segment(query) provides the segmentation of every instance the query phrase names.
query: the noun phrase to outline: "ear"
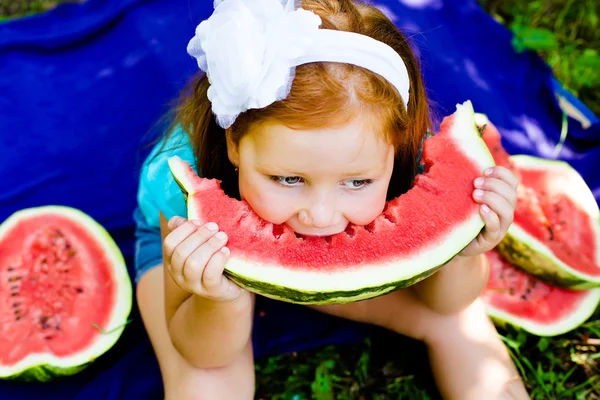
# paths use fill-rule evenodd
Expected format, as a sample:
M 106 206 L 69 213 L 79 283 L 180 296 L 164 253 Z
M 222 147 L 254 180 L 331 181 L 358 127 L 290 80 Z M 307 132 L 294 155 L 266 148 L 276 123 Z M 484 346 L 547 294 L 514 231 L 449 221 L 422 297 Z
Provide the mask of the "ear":
M 231 131 L 230 129 L 226 129 L 226 133 L 225 131 L 226 136 L 227 152 L 229 160 L 235 167 L 239 167 L 239 152 L 238 145 L 233 141 Z

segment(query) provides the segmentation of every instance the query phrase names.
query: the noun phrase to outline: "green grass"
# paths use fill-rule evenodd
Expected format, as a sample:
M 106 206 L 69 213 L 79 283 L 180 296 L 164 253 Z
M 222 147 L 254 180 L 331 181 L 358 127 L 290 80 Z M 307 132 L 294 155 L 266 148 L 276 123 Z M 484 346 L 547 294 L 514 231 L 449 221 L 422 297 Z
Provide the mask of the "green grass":
M 439 399 L 429 369 L 423 344 L 400 336 L 379 335 L 375 340 L 368 339 L 356 345 L 330 346 L 315 350 L 266 358 L 257 361 L 257 390 L 256 399 L 267 400 L 296 400 L 315 399 L 319 400 L 398 399 Z
M 55 7 L 60 3 L 73 2 L 77 2 L 81 0 L 0 0 L 0 21 L 17 17 L 21 17 L 33 14 L 44 12 Z
M 418 342 L 402 337 L 385 335 L 382 339 L 368 339 L 356 345 L 330 346 L 296 354 L 286 354 L 257 360 L 257 399 L 266 400 L 329 400 L 440 399 L 427 364 L 424 346 Z M 531 398 L 535 400 L 600 399 L 600 369 L 598 363 L 600 356 L 600 320 L 591 320 L 578 329 L 567 334 L 552 338 L 542 338 L 509 328 L 499 332 L 524 380 Z
M 597 115 L 600 115 L 600 2 L 596 0 L 479 0 L 479 2 L 492 16 L 505 25 L 514 33 L 513 45 L 517 51 L 536 50 L 552 69 L 555 76 L 564 86 L 572 92 Z

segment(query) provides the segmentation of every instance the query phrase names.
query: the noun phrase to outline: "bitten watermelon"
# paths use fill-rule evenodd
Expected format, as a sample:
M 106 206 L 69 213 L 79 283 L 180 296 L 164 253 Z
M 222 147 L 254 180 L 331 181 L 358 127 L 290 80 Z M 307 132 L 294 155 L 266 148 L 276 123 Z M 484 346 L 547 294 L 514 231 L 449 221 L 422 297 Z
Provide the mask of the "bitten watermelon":
M 62 206 L 45 206 L 18 211 L 0 225 L 0 378 L 11 379 L 48 381 L 58 376 L 77 373 L 113 346 L 122 333 L 132 306 L 132 287 L 122 254 L 108 233 L 90 217 L 79 210 Z
M 270 224 L 258 217 L 245 202 L 228 197 L 220 188 L 220 181 L 199 178 L 187 163 L 176 157 L 169 159 L 169 166 L 187 201 L 188 218 L 216 222 L 229 236 L 228 246 L 231 251 L 231 256 L 225 267 L 225 273 L 239 285 L 262 295 L 290 302 L 310 304 L 349 302 L 378 296 L 413 284 L 429 276 L 469 244 L 479 233 L 484 225 L 479 213 L 479 205 L 472 200 L 473 180 L 494 163 L 474 121 L 474 112 L 470 101 L 457 106 L 457 111 L 442 122 L 439 133 L 424 142 L 423 156 L 425 172 L 417 176 L 413 187 L 406 193 L 388 202 L 382 214 L 367 226 L 348 226 L 344 232 L 328 237 L 298 238 L 289 227 Z
M 496 251 L 489 251 L 486 255 L 490 263 L 490 272 L 487 284 L 481 296 L 487 311 L 497 325 L 509 324 L 539 336 L 554 336 L 568 332 L 576 328 L 586 321 L 595 311 L 600 301 L 600 288 L 585 290 L 573 290 L 557 287 L 543 281 L 513 266 Z
M 504 239 L 496 249 L 513 264 L 546 281 L 562 287 L 574 289 L 584 289 L 600 286 L 600 212 L 596 201 L 590 189 L 580 175 L 567 162 L 550 160 L 524 155 L 508 155 L 501 143 L 500 134 L 493 124 L 488 122 L 483 131 L 483 137 L 497 164 L 505 166 L 513 170 L 519 178 L 518 200 L 513 223 Z

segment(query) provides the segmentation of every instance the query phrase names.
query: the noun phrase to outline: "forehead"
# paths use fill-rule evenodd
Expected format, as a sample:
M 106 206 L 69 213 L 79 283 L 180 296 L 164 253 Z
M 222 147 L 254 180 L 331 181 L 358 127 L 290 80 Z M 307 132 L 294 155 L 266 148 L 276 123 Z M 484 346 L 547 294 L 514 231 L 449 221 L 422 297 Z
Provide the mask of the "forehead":
M 292 129 L 278 122 L 270 122 L 258 125 L 247 133 L 240 143 L 240 152 L 251 152 L 250 156 L 256 164 L 263 165 L 269 167 L 273 166 L 285 168 L 292 171 L 341 172 L 348 170 L 372 170 L 382 166 L 393 151 L 391 146 L 376 126 L 358 116 L 342 126 L 313 129 Z

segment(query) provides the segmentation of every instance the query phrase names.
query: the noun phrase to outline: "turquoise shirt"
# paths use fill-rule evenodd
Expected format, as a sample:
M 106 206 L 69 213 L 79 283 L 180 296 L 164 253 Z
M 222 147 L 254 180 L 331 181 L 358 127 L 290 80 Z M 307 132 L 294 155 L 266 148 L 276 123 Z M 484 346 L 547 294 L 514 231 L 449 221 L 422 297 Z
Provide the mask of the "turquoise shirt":
M 160 227 L 159 210 L 163 213 L 167 219 L 176 216 L 186 217 L 187 213 L 184 198 L 180 189 L 174 179 L 167 162 L 169 157 L 176 156 L 189 163 L 198 174 L 197 165 L 187 133 L 180 127 L 176 127 L 166 142 L 164 139 L 155 146 L 144 163 L 141 172 L 137 197 L 139 208 L 148 225 Z

